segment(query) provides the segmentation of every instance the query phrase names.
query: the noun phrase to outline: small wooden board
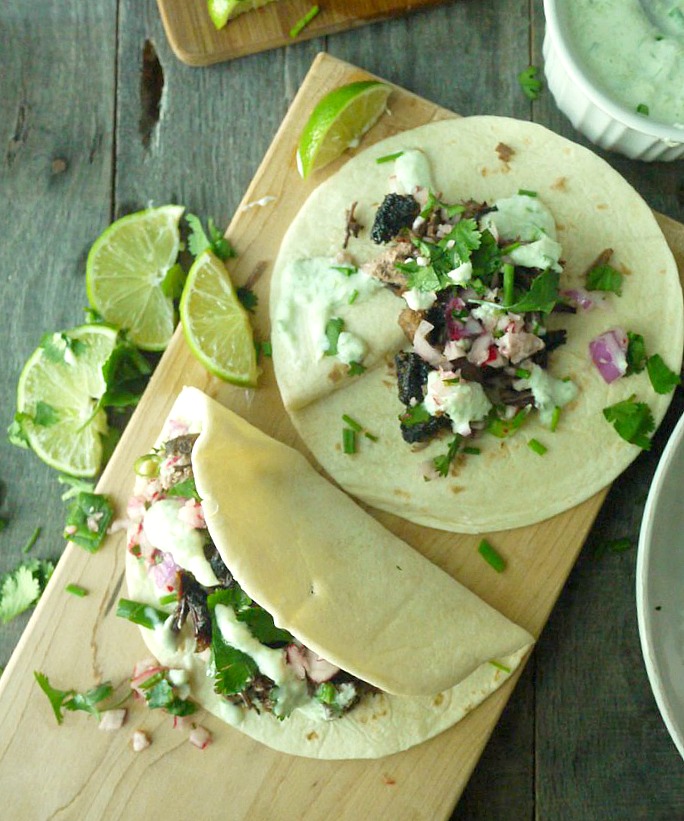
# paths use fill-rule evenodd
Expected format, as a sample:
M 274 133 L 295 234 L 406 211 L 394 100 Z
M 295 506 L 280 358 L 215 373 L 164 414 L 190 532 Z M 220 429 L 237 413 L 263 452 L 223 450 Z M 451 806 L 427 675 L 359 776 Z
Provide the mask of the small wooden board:
M 122 533 L 110 537 L 94 557 L 77 547 L 68 547 L 0 681 L 0 795 L 7 796 L 13 819 L 160 819 L 182 821 L 200 815 L 206 819 L 267 819 L 317 821 L 357 821 L 361 818 L 434 821 L 449 817 L 515 684 L 510 681 L 451 730 L 407 752 L 374 761 L 317 761 L 278 754 L 203 713 L 198 720 L 214 734 L 215 743 L 203 753 L 188 744 L 187 731 L 173 730 L 168 716 L 133 703 L 126 726 L 115 734 L 98 731 L 95 720 L 82 713 L 69 714 L 59 727 L 44 695 L 34 682 L 33 671 L 45 672 L 54 687 L 83 691 L 106 679 L 124 685 L 136 662 L 148 656 L 137 628 L 114 615 L 118 598 L 123 595 L 124 537 Z M 479 536 L 456 535 L 419 527 L 396 517 L 371 511 L 381 522 L 498 609 L 539 636 L 605 496 L 603 492 L 579 506 L 539 525 L 496 534 L 492 540 L 510 560 L 505 573 L 495 574 L 476 552 Z M 309 192 L 347 158 L 305 183 L 296 172 L 294 156 L 299 131 L 319 97 L 338 85 L 369 77 L 363 71 L 322 54 L 317 58 L 229 227 L 228 235 L 240 254 L 230 272 L 238 284 L 261 272 L 255 288 L 260 301 L 255 318 L 257 336 L 268 338 L 268 280 L 280 239 Z M 182 335 L 177 331 L 97 488 L 111 497 L 122 517 L 133 485 L 133 460 L 151 447 L 177 393 L 184 384 L 194 385 L 213 395 L 267 433 L 306 452 L 281 405 L 270 361 L 266 360 L 259 388 L 252 392 L 232 388 L 208 376 L 187 349 Z M 398 88 L 390 96 L 391 117 L 385 117 L 365 136 L 362 148 L 393 133 L 454 114 Z M 683 271 L 684 267 L 684 226 L 662 217 L 661 224 Z M 151 734 L 152 746 L 137 755 L 130 750 L 130 735 L 138 727 Z M 83 600 L 63 592 L 69 582 L 80 584 L 90 592 Z M 277 198 L 267 206 L 256 205 L 265 197 Z
M 290 35 L 291 28 L 309 12 L 313 4 L 310 0 L 279 0 L 261 8 L 242 14 L 232 20 L 222 30 L 217 30 L 209 17 L 206 0 L 157 0 L 163 24 L 171 47 L 180 60 L 191 66 L 203 66 L 353 28 L 409 12 L 442 4 L 446 0 L 324 0 L 318 3 L 320 10 L 314 19 L 294 39 Z

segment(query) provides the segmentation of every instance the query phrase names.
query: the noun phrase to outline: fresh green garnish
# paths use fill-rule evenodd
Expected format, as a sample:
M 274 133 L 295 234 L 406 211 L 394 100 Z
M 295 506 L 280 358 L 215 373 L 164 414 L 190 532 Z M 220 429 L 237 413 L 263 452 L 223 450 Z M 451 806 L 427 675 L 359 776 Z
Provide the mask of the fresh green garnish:
M 543 86 L 542 82 L 538 77 L 538 66 L 531 65 L 518 74 L 518 81 L 521 88 L 526 97 L 532 101 L 536 100 L 540 96 Z
M 118 601 L 116 615 L 126 619 L 144 628 L 153 630 L 158 627 L 163 625 L 169 614 L 150 605 L 122 598 Z
M 500 662 L 496 660 L 492 659 L 488 661 L 492 665 L 497 669 L 508 674 L 512 672 L 511 668 L 504 665 Z
M 186 220 L 190 229 L 190 233 L 188 237 L 188 249 L 193 256 L 197 257 L 206 250 L 211 250 L 217 257 L 223 261 L 236 256 L 236 252 L 230 243 L 217 228 L 211 217 L 208 221 L 208 235 L 204 230 L 200 220 L 195 214 L 186 214 Z
M 382 156 L 376 159 L 376 164 L 382 164 L 390 162 L 395 160 L 402 156 L 404 153 L 403 151 L 399 151 L 394 153 Z
M 644 103 L 639 103 L 636 107 L 636 112 L 640 114 L 645 116 L 649 116 L 650 112 L 649 106 Z
M 562 412 L 560 407 L 556 406 L 553 410 L 550 424 L 549 429 L 550 427 L 551 432 L 555 432 L 557 428 L 561 416 L 561 412 Z
M 521 313 L 537 311 L 544 313 L 550 313 L 560 297 L 559 290 L 559 273 L 548 269 L 533 279 L 529 290 L 516 302 L 506 307 L 509 312 L 521 314 Z
M 121 409 L 137 405 L 150 377 L 152 368 L 145 356 L 121 333 L 119 337 L 116 346 L 102 368 L 102 374 L 106 387 L 105 391 L 94 408 L 93 418 L 100 408 L 114 408 Z
M 170 715 L 183 716 L 192 715 L 197 711 L 197 705 L 189 699 L 183 699 L 178 696 L 176 690 L 169 680 L 167 671 L 163 670 L 155 673 L 137 685 L 137 689 L 141 691 L 149 708 L 154 709 L 165 709 Z
M 665 363 L 659 354 L 654 354 L 648 358 L 646 365 L 649 378 L 654 389 L 659 394 L 666 394 L 670 392 L 681 383 L 680 376 L 671 370 Z
M 519 189 L 518 191 L 518 195 L 521 196 L 525 196 L 534 198 L 538 196 L 538 193 L 535 191 L 524 189 Z
M 296 38 L 307 25 L 313 20 L 320 10 L 318 5 L 313 5 L 306 14 L 301 17 L 291 28 L 289 34 L 290 38 Z
M 402 425 L 408 427 L 412 427 L 427 422 L 432 418 L 430 414 L 422 402 L 413 406 L 408 407 L 405 412 L 399 415 L 399 419 Z
M 159 600 L 159 604 L 162 606 L 175 603 L 178 601 L 178 593 L 174 592 L 163 596 Z
M 349 363 L 347 374 L 350 376 L 357 376 L 362 374 L 366 371 L 366 367 L 360 363 L 355 361 Z
M 646 367 L 647 357 L 644 339 L 642 335 L 630 332 L 627 332 L 628 342 L 628 346 L 626 354 L 627 365 L 626 375 L 640 372 Z
M 346 427 L 342 429 L 342 442 L 343 452 L 348 455 L 352 455 L 357 452 L 356 431 L 353 429 Z
M 74 596 L 82 598 L 86 596 L 88 593 L 87 589 L 77 584 L 74 583 L 70 583 L 65 586 L 65 592 L 67 592 Z
M 47 676 L 42 673 L 34 671 L 35 680 L 48 698 L 58 723 L 62 724 L 64 717 L 64 711 L 84 711 L 99 719 L 102 711 L 97 706 L 110 697 L 113 691 L 112 685 L 108 682 L 95 687 L 82 694 L 72 689 L 66 691 L 55 688 L 51 685 Z
M 358 272 L 358 268 L 351 266 L 331 266 L 333 271 L 335 270 L 347 277 L 350 277 L 354 275 Z
M 344 320 L 341 318 L 331 318 L 327 323 L 325 329 L 325 335 L 328 342 L 328 347 L 324 354 L 327 356 L 332 356 L 338 354 L 338 348 L 337 348 L 339 336 L 344 328 Z
M 502 573 L 506 566 L 506 561 L 496 549 L 485 539 L 483 539 L 478 546 L 478 552 L 491 567 L 497 572 Z
M 295 640 L 289 632 L 281 628 L 276 627 L 272 617 L 269 613 L 253 601 L 234 581 L 230 588 L 217 590 L 208 596 L 207 601 L 211 613 L 219 603 L 228 606 L 233 609 L 238 620 L 247 624 L 253 636 L 262 643 L 270 647 L 280 647 L 291 643 Z
M 189 477 L 171 486 L 167 491 L 167 496 L 179 498 L 192 499 L 199 502 L 202 501 L 196 487 L 195 481 L 193 477 Z
M 354 303 L 358 297 L 359 293 L 358 290 L 354 289 L 350 294 L 348 298 L 348 304 L 350 305 Z
M 529 448 L 538 455 L 543 456 L 547 452 L 548 448 L 536 439 L 532 438 L 527 443 Z
M 76 496 L 67 513 L 64 531 L 64 537 L 68 540 L 77 544 L 92 553 L 96 552 L 103 542 L 114 513 L 112 506 L 105 495 L 81 491 Z
M 22 563 L 12 570 L 0 576 L 0 622 L 6 623 L 27 610 L 37 602 L 45 588 L 54 568 L 53 562 L 41 559 L 34 559 Z
M 514 266 L 509 263 L 503 264 L 503 305 L 506 306 L 510 305 L 514 300 L 515 270 Z
M 41 527 L 36 527 L 27 541 L 20 551 L 24 554 L 26 554 L 30 552 L 40 536 L 42 529 Z
M 438 456 L 433 459 L 434 468 L 441 477 L 447 477 L 450 467 L 459 451 L 459 448 L 463 440 L 462 435 L 456 434 L 449 444 L 445 454 Z
M 487 431 L 495 436 L 499 438 L 506 438 L 515 433 L 526 420 L 528 413 L 523 409 L 517 411 L 515 415 L 509 419 L 503 419 L 493 415 L 487 422 Z
M 454 269 L 470 259 L 471 253 L 480 247 L 482 236 L 474 219 L 462 219 L 437 243 L 428 243 L 414 237 L 412 241 L 422 258 L 428 261 L 427 265 L 419 264 L 416 259 L 410 259 L 403 263 L 395 263 L 395 267 L 406 274 L 408 288 L 426 292 L 441 290 L 454 284 L 448 275 Z
M 625 440 L 646 450 L 650 449 L 651 441 L 648 436 L 655 428 L 655 422 L 650 409 L 647 404 L 636 401 L 634 396 L 603 409 L 603 414 L 607 421 L 613 424 L 617 433 Z
M 260 344 L 260 351 L 263 356 L 268 357 L 272 357 L 272 345 L 270 340 L 263 340 Z
M 420 213 L 421 218 L 427 219 L 432 214 L 435 209 L 439 208 L 445 213 L 448 218 L 453 218 L 456 214 L 461 213 L 465 210 L 464 206 L 460 204 L 451 204 L 441 201 L 431 190 L 428 194 L 428 198 L 425 206 Z
M 243 286 L 236 287 L 236 295 L 239 301 L 246 310 L 253 313 L 258 305 L 258 297 L 251 289 Z
M 620 272 L 605 262 L 594 267 L 586 274 L 586 286 L 589 291 L 596 291 L 613 292 L 619 296 L 621 293 L 623 276 Z

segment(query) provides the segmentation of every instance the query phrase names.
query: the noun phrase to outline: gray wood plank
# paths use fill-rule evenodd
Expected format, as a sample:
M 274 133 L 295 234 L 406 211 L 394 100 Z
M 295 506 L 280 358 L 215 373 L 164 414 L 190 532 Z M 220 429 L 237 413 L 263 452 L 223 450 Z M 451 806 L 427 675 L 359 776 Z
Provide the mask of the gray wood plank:
M 15 412 L 15 387 L 22 366 L 45 332 L 69 328 L 84 321 L 83 308 L 87 303 L 83 268 L 89 245 L 110 221 L 111 157 L 116 3 L 112 0 L 94 0 L 85 4 L 72 0 L 62 0 L 43 9 L 39 15 L 32 6 L 21 3 L 3 3 L 0 12 L 0 52 L 3 61 L 0 101 L 0 188 L 3 204 L 0 213 L 3 271 L 0 281 L 0 297 L 4 310 L 0 364 L 0 423 L 5 430 Z M 0 574 L 27 557 L 20 551 L 37 525 L 44 529 L 30 556 L 58 558 L 63 548 L 61 488 L 54 473 L 32 454 L 10 445 L 0 436 L 0 481 L 5 483 L 5 501 L 0 503 L 0 511 L 7 514 L 11 523 L 0 535 Z M 0 624 L 0 667 L 4 665 L 28 618 L 23 616 L 6 625 Z

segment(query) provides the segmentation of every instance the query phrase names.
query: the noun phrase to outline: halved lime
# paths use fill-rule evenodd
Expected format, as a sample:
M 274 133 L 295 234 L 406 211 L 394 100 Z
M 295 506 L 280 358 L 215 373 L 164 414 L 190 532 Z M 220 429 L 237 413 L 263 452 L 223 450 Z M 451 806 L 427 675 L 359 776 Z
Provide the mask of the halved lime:
M 184 210 L 182 206 L 168 205 L 131 214 L 112 223 L 94 243 L 87 258 L 86 279 L 87 294 L 91 305 L 108 323 L 128 330 L 131 341 L 140 348 L 146 350 L 163 350 L 171 338 L 176 321 L 173 300 L 177 271 L 176 262 L 180 248 L 179 221 Z
M 300 174 L 304 179 L 313 171 L 323 167 L 337 158 L 347 149 L 356 145 L 360 139 L 377 121 L 385 109 L 391 87 L 383 82 L 372 80 L 352 83 L 336 88 L 321 99 L 314 109 L 301 134 L 297 154 L 297 163 Z
M 48 336 L 28 360 L 19 378 L 17 393 L 17 406 L 21 427 L 31 448 L 44 462 L 62 472 L 81 477 L 95 476 L 100 467 L 103 450 L 102 437 L 108 430 L 105 412 L 101 409 L 94 413 L 98 401 L 107 389 L 101 370 L 117 344 L 117 330 L 104 325 L 83 325 L 67 331 Z
M 211 251 L 205 251 L 197 257 L 189 273 L 180 302 L 180 317 L 186 340 L 192 352 L 209 372 L 226 381 L 239 385 L 252 386 L 256 384 L 258 373 L 253 335 L 248 313 L 240 303 L 225 266 Z

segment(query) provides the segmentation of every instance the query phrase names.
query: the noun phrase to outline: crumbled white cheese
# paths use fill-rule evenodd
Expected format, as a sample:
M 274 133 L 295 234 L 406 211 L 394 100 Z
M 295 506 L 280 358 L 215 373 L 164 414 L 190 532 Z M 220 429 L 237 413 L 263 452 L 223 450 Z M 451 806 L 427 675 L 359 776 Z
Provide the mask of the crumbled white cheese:
M 427 392 L 424 402 L 426 410 L 432 415 L 445 414 L 451 419 L 453 432 L 466 436 L 471 432 L 470 423 L 483 420 L 489 412 L 492 406 L 481 385 L 475 382 L 460 381 L 457 374 L 449 371 L 443 372 L 435 370 L 428 373 Z
M 403 292 L 403 296 L 409 308 L 416 311 L 425 310 L 429 309 L 435 302 L 437 298 L 436 292 L 432 291 L 424 291 L 414 288 Z

